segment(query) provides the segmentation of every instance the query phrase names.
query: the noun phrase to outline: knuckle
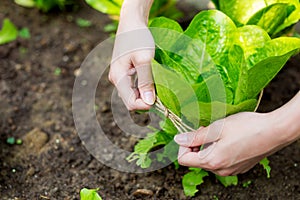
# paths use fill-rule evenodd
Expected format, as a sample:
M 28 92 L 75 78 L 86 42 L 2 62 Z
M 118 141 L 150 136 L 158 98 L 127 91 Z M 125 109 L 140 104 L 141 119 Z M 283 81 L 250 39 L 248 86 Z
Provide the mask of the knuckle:
M 224 165 L 224 161 L 220 159 L 212 159 L 214 160 L 210 160 L 208 163 L 208 167 L 212 170 L 216 170 L 222 168 Z
M 142 51 L 144 52 L 134 53 L 133 55 L 133 59 L 132 57 L 134 64 L 135 62 L 136 67 L 143 66 L 141 65 L 149 64 L 153 58 L 154 57 L 152 53 L 148 51 Z
M 140 81 L 138 84 L 138 88 L 141 90 L 146 90 L 153 89 L 154 88 L 154 84 L 153 81 L 149 80 L 147 81 Z
M 212 170 L 217 170 L 219 167 L 218 163 L 210 161 L 208 164 L 209 169 Z
M 181 159 L 179 157 L 178 160 L 177 160 L 179 165 L 183 165 L 183 163 Z
M 186 166 L 186 164 L 182 158 L 178 158 L 178 161 L 179 165 Z

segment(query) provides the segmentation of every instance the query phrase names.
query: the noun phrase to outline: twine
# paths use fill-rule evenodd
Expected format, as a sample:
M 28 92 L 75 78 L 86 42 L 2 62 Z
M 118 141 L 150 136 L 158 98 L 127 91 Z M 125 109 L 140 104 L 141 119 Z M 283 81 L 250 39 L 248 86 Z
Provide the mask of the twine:
M 157 97 L 154 105 L 156 109 L 157 110 L 172 122 L 179 132 L 180 133 L 191 132 L 196 130 L 194 129 L 188 125 L 183 122 L 182 119 L 175 114 L 165 106 L 163 104 L 159 98 Z

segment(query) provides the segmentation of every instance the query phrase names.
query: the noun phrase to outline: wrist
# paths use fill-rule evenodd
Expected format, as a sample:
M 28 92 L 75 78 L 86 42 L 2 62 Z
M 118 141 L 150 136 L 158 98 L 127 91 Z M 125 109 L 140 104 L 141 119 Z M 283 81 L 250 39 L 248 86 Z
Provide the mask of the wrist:
M 153 2 L 153 0 L 124 0 L 121 11 L 120 16 L 120 25 L 124 25 L 128 27 L 131 27 L 129 26 L 140 28 L 138 27 L 143 27 L 147 26 L 148 22 L 149 13 Z
M 299 120 L 300 122 L 300 93 L 299 91 L 292 100 L 291 100 L 283 106 L 272 112 L 268 113 L 268 115 L 270 115 L 271 124 L 270 128 L 273 133 L 274 133 L 273 137 L 276 137 L 279 144 L 288 144 L 293 142 L 300 138 L 300 125 Z

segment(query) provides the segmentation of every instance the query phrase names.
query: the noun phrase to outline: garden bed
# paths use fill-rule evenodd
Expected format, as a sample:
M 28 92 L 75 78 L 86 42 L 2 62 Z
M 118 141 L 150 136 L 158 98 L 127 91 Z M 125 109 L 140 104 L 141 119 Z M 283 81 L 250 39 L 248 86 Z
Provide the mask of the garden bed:
M 145 174 L 122 173 L 108 167 L 99 162 L 90 155 L 82 145 L 75 128 L 71 108 L 72 92 L 76 71 L 90 51 L 99 43 L 110 36 L 103 32 L 103 27 L 110 21 L 107 17 L 82 4 L 77 10 L 45 14 L 35 9 L 28 9 L 20 7 L 8 0 L 2 0 L 0 7 L 0 19 L 8 17 L 19 28 L 27 27 L 30 31 L 31 39 L 20 39 L 0 47 L 0 57 L 1 61 L 0 72 L 0 143 L 1 147 L 0 156 L 0 193 L 1 199 L 79 199 L 79 192 L 82 187 L 99 188 L 99 194 L 105 199 L 185 199 L 181 184 L 182 176 L 188 171 L 184 166 L 175 171 L 172 165 L 160 170 Z M 225 188 L 212 177 L 206 177 L 204 183 L 194 199 L 300 199 L 300 183 L 298 178 L 300 165 L 300 141 L 298 141 L 269 157 L 272 170 L 269 180 L 261 166 L 257 166 L 248 172 L 239 176 L 240 180 L 238 186 Z M 300 87 L 300 55 L 291 59 L 284 68 L 265 90 L 259 110 L 265 112 L 275 109 L 284 104 L 298 92 Z M 113 121 L 109 102 L 109 98 L 113 88 L 107 80 L 100 84 L 95 101 L 98 106 L 97 116 L 102 127 L 112 141 L 124 149 L 131 150 L 136 141 L 129 137 L 124 137 L 121 131 Z M 93 26 L 85 28 L 80 27 L 75 23 L 78 17 L 90 20 Z M 19 138 L 24 142 L 20 145 L 10 145 L 5 141 L 10 137 Z M 252 181 L 249 185 L 243 184 Z

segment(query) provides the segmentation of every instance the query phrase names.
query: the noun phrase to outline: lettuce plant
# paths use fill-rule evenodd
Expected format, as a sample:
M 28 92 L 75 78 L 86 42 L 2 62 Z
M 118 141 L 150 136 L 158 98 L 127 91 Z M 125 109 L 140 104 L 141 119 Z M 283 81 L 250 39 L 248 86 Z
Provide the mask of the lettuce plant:
M 129 162 L 136 160 L 137 165 L 146 168 L 150 166 L 154 160 L 162 162 L 169 160 L 176 160 L 178 146 L 174 143 L 173 138 L 181 130 L 170 117 L 170 113 L 178 117 L 182 125 L 195 129 L 201 126 L 206 126 L 215 121 L 229 115 L 244 111 L 254 111 L 258 103 L 259 95 L 263 89 L 276 75 L 289 59 L 292 56 L 300 51 L 300 38 L 284 37 L 272 39 L 264 29 L 256 25 L 245 25 L 238 27 L 233 20 L 220 11 L 211 10 L 201 12 L 195 16 L 188 28 L 184 32 L 176 21 L 162 17 L 154 19 L 150 25 L 150 29 L 154 38 L 156 45 L 155 59 L 152 64 L 153 75 L 156 86 L 157 95 L 166 112 L 161 116 L 164 120 L 161 124 L 161 130 L 156 130 L 138 142 L 134 149 L 134 153 L 128 157 Z M 186 195 L 193 196 L 196 191 L 197 185 L 202 183 L 201 179 L 207 175 L 203 170 L 192 168 L 190 173 L 197 175 L 193 176 L 187 174 L 182 181 Z M 218 180 L 226 186 L 237 184 L 237 177 L 217 177 Z M 166 145 L 163 152 L 157 155 L 157 158 L 150 157 L 148 153 L 155 147 Z M 160 112 L 159 106 L 155 106 Z M 265 164 L 269 163 L 264 159 Z M 193 177 L 198 177 L 195 181 Z
M 277 37 L 291 30 L 292 26 L 297 23 L 300 18 L 300 4 L 299 0 L 254 0 L 250 1 L 246 0 L 213 0 L 213 1 L 217 8 L 229 16 L 239 26 L 246 25 L 259 25 L 269 33 L 272 38 Z

